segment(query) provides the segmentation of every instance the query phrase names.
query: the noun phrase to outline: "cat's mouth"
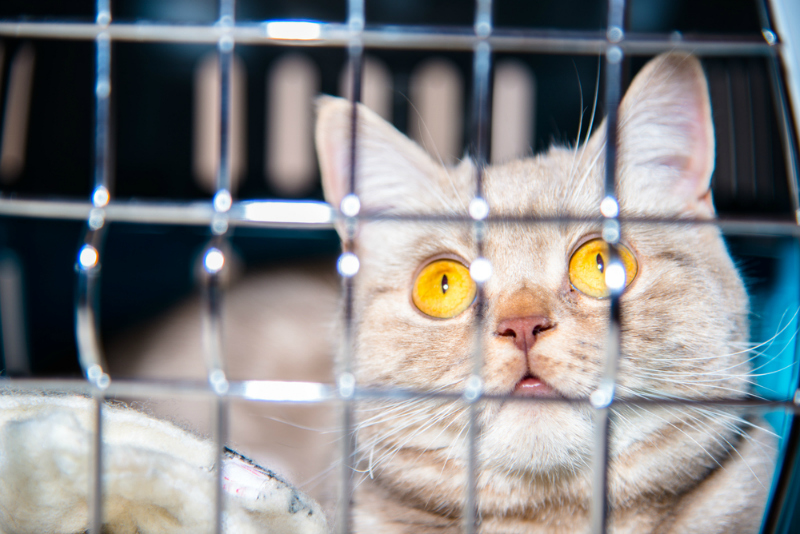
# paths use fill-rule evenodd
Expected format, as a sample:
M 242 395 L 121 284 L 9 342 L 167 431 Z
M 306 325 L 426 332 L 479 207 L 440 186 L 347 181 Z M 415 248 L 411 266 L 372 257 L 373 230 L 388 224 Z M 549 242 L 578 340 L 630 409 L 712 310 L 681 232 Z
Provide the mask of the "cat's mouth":
M 516 384 L 512 395 L 520 397 L 558 397 L 560 396 L 557 391 L 537 376 L 531 374 L 527 374 Z

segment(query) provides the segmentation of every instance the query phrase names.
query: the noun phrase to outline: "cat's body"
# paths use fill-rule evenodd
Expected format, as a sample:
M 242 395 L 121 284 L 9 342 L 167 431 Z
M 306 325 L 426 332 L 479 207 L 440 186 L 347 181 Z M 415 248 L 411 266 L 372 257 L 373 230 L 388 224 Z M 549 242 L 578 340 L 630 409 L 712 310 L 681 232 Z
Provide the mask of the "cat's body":
M 599 206 L 603 196 L 604 124 L 587 143 L 574 149 L 554 148 L 542 155 L 484 169 L 483 194 L 491 209 L 481 254 L 491 262 L 493 273 L 484 288 L 485 309 L 479 324 L 471 304 L 449 318 L 433 318 L 420 309 L 415 287 L 426 268 L 441 259 L 468 266 L 479 256 L 471 223 L 447 221 L 447 216 L 465 217 L 475 192 L 475 168 L 469 160 L 454 168 L 440 167 L 423 150 L 365 108 L 359 108 L 356 187 L 364 213 L 437 215 L 439 222 L 359 221 L 354 239 L 340 226 L 345 248 L 359 255 L 360 269 L 354 280 L 354 369 L 359 385 L 461 393 L 471 372 L 476 339 L 481 339 L 484 391 L 490 395 L 516 395 L 519 401 L 483 401 L 478 412 L 478 530 L 483 533 L 588 533 L 592 495 L 593 409 L 584 401 L 597 387 L 604 363 L 609 313 L 608 299 L 589 296 L 571 276 L 573 258 L 601 235 Z M 747 294 L 715 225 L 622 223 L 622 243 L 635 259 L 638 270 L 621 298 L 622 326 L 617 395 L 621 398 L 744 398 L 751 387 Z M 775 452 L 775 437 L 760 418 L 720 407 L 651 406 L 612 409 L 609 478 L 610 530 L 615 533 L 752 533 L 758 530 L 771 481 Z M 352 520 L 357 533 L 459 533 L 466 486 L 467 420 L 463 402 L 428 401 L 360 401 L 356 407 L 358 467 Z M 708 185 L 714 162 L 714 139 L 705 79 L 698 62 L 688 55 L 665 55 L 648 64 L 635 79 L 620 108 L 618 192 L 621 218 L 711 219 L 715 216 Z M 330 362 L 316 341 L 326 338 L 325 313 L 306 314 L 303 307 L 327 308 L 333 290 L 315 274 L 293 272 L 290 279 L 272 277 L 232 289 L 225 313 L 230 322 L 227 351 L 244 379 L 257 367 L 259 378 L 316 380 L 307 368 L 326 374 Z M 337 207 L 349 189 L 351 105 L 344 100 L 322 99 L 319 110 L 317 142 L 327 201 Z M 153 342 L 137 365 L 151 376 L 163 377 L 168 368 L 202 370 L 198 349 Z M 233 405 L 233 439 L 261 460 L 271 457 L 264 444 L 280 431 L 236 414 L 250 405 Z M 199 339 L 185 319 L 159 330 L 163 339 Z M 302 329 L 260 329 L 259 321 L 283 323 L 294 319 Z M 541 403 L 537 391 L 583 403 Z M 589 220 L 534 223 L 510 220 L 556 217 Z M 289 475 L 313 464 L 302 457 Z M 328 436 L 310 434 L 309 439 L 334 445 Z M 236 322 L 241 313 L 249 319 L 247 325 Z M 306 346 L 317 356 L 301 357 Z
M 525 396 L 533 385 L 552 396 L 585 400 L 597 388 L 604 363 L 610 300 L 583 294 L 571 277 L 571 259 L 583 245 L 601 236 L 600 222 L 521 223 L 512 221 L 488 222 L 481 254 L 492 263 L 492 276 L 484 287 L 485 307 L 481 323 L 476 322 L 474 305 L 450 318 L 430 317 L 411 297 L 423 269 L 442 257 L 468 267 L 479 255 L 471 224 L 440 222 L 361 222 L 353 241 L 341 227 L 345 248 L 356 252 L 362 264 L 354 284 L 355 375 L 360 385 L 461 392 L 471 372 L 476 337 L 482 346 L 484 391 L 488 394 Z M 622 224 L 622 242 L 635 258 L 639 269 L 622 296 L 622 328 L 617 393 L 620 397 L 743 398 L 750 388 L 746 293 L 717 228 L 712 225 Z M 612 411 L 609 499 L 612 532 L 756 532 L 771 481 L 775 443 L 761 421 L 720 409 L 652 406 Z M 589 527 L 593 436 L 592 409 L 587 403 L 539 403 L 529 400 L 482 403 L 478 418 L 478 511 L 480 532 L 586 532 Z M 714 218 L 708 183 L 714 166 L 714 140 L 705 79 L 698 62 L 688 55 L 665 55 L 647 65 L 633 83 L 620 108 L 618 192 L 621 218 Z M 458 532 L 465 492 L 466 412 L 463 404 L 441 401 L 385 402 L 362 407 L 357 436 L 360 467 L 369 472 L 356 491 L 354 519 L 357 532 Z M 442 168 L 417 146 L 363 107 L 358 113 L 356 188 L 363 210 L 370 213 L 464 216 L 475 192 L 475 167 L 467 160 L 456 168 Z M 603 194 L 604 129 L 602 125 L 585 146 L 572 150 L 556 148 L 541 156 L 485 169 L 482 191 L 494 218 L 597 218 Z M 327 200 L 337 207 L 349 188 L 350 106 L 346 101 L 326 99 L 320 103 L 317 140 Z M 448 291 L 448 278 L 442 278 L 442 294 Z

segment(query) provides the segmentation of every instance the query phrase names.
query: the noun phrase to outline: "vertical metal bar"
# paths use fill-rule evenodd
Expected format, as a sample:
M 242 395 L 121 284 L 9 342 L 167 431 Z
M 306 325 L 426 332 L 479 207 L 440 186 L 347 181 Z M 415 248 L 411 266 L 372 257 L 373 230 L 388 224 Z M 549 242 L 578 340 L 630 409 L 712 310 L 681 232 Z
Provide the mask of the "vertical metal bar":
M 346 534 L 352 531 L 352 520 L 353 484 L 355 444 L 355 422 L 353 402 L 356 382 L 354 372 L 354 343 L 353 320 L 354 277 L 359 268 L 358 258 L 351 252 L 346 252 L 341 255 L 337 267 L 340 274 L 343 278 L 343 296 L 345 305 L 344 328 L 345 341 L 342 367 L 342 371 L 337 378 L 338 392 L 343 402 L 342 425 L 342 464 L 339 500 L 337 510 L 337 531 Z M 365 21 L 364 0 L 348 0 L 348 27 L 350 34 L 348 57 L 352 79 L 351 106 L 351 117 L 348 194 L 344 198 L 339 209 L 345 215 L 346 236 L 346 246 L 351 249 L 356 232 L 356 216 L 361 208 L 356 192 L 358 135 L 358 104 L 362 99 L 363 57 L 364 53 L 363 36 Z
M 232 36 L 224 35 L 218 42 L 220 97 L 220 108 L 219 137 L 220 141 L 219 152 L 219 163 L 217 171 L 216 188 L 217 194 L 230 194 L 231 188 L 231 148 L 230 144 L 231 98 L 231 80 L 234 42 Z M 227 212 L 222 207 L 214 205 L 218 212 Z
M 609 43 L 606 53 L 605 101 L 607 113 L 607 124 L 605 154 L 604 196 L 600 206 L 601 212 L 605 218 L 602 235 L 609 246 L 610 261 L 605 272 L 607 281 L 612 267 L 623 268 L 615 247 L 620 238 L 619 211 L 616 183 L 618 136 L 618 109 L 621 97 L 623 51 L 617 44 L 624 38 L 625 0 L 608 0 L 608 15 L 607 38 Z M 595 409 L 594 422 L 594 452 L 592 464 L 593 473 L 592 482 L 591 528 L 594 534 L 606 533 L 609 519 L 608 483 L 610 406 L 614 399 L 616 378 L 620 347 L 620 308 L 619 297 L 624 286 L 624 276 L 621 288 L 610 287 L 610 298 L 609 327 L 607 333 L 604 369 L 597 390 L 591 394 L 591 402 Z
M 782 49 L 774 47 L 777 42 L 777 37 L 772 27 L 769 10 L 765 0 L 756 0 L 763 35 L 767 43 L 773 47 L 773 52 L 767 60 L 774 104 L 784 153 L 788 185 L 796 222 L 800 225 L 800 197 L 798 183 L 798 147 L 792 120 L 789 109 L 786 91 L 781 75 L 782 71 L 779 59 Z M 765 534 L 779 533 L 781 526 L 785 531 L 792 514 L 788 500 L 793 488 L 792 482 L 797 470 L 798 461 L 798 452 L 800 448 L 800 426 L 796 412 L 792 411 L 789 415 L 789 430 L 785 447 L 786 453 L 777 480 L 769 508 L 766 510 L 763 530 Z M 794 404 L 800 404 L 800 389 L 794 395 Z
M 98 301 L 96 288 L 99 281 L 99 245 L 86 244 L 80 250 L 78 260 L 78 280 L 76 310 L 76 335 L 80 361 L 86 378 L 94 387 L 94 434 L 90 454 L 89 523 L 89 533 L 100 534 L 102 529 L 102 414 L 103 392 L 110 383 L 109 375 L 104 371 L 98 333 Z M 96 232 L 90 231 L 87 236 L 88 241 L 96 242 L 102 239 L 102 230 Z
M 222 302 L 221 273 L 225 259 L 221 247 L 222 237 L 218 236 L 212 239 L 212 245 L 207 248 L 203 258 L 203 265 L 207 275 L 204 288 L 203 327 L 205 353 L 209 384 L 216 395 L 213 402 L 212 413 L 212 426 L 214 434 L 215 452 L 215 486 L 214 531 L 218 534 L 222 532 L 222 516 L 224 509 L 222 483 L 222 467 L 227 425 L 227 404 L 225 396 L 228 390 L 228 383 L 225 372 L 222 339 Z
M 353 278 L 358 270 L 358 261 L 354 254 L 345 251 L 338 261 L 338 270 L 343 279 L 343 286 L 345 307 L 344 314 L 344 358 L 342 371 L 337 378 L 338 393 L 343 402 L 342 425 L 342 458 L 341 485 L 337 513 L 337 533 L 346 534 L 352 531 L 352 515 L 350 507 L 353 501 L 353 483 L 355 443 L 355 423 L 353 403 L 356 383 L 353 371 L 353 352 L 354 348 L 353 335 Z
M 478 284 L 478 291 L 474 317 L 475 325 L 474 347 L 472 355 L 472 373 L 465 385 L 463 396 L 468 408 L 467 452 L 465 497 L 462 515 L 462 531 L 467 534 L 472 534 L 476 532 L 479 518 L 478 509 L 477 480 L 479 471 L 478 446 L 478 441 L 480 434 L 480 426 L 478 420 L 479 402 L 483 392 L 482 368 L 483 364 L 483 342 L 482 338 L 484 309 L 486 305 L 483 284 L 486 280 L 476 280 Z M 477 221 L 475 226 L 482 225 L 484 221 Z M 480 260 L 487 261 L 479 256 Z
M 94 185 L 91 199 L 94 207 L 90 213 L 84 238 L 84 244 L 79 251 L 77 261 L 78 282 L 76 305 L 76 337 L 80 364 L 87 379 L 94 387 L 93 397 L 95 430 L 91 448 L 90 472 L 89 533 L 100 534 L 102 530 L 103 507 L 102 494 L 103 457 L 102 412 L 105 390 L 110 383 L 99 339 L 99 290 L 100 258 L 106 230 L 104 208 L 109 201 L 111 177 L 109 147 L 111 81 L 110 77 L 111 61 L 111 41 L 107 32 L 101 31 L 95 40 L 96 52 L 95 101 Z M 96 0 L 96 25 L 106 28 L 111 20 L 109 0 Z
M 350 170 L 348 188 L 348 194 L 355 195 L 356 177 L 356 168 L 355 163 L 357 155 L 357 140 L 358 104 L 362 99 L 363 63 L 363 46 L 360 39 L 354 39 L 350 44 L 348 49 L 349 61 L 351 67 L 352 79 L 352 95 L 350 141 Z
M 607 110 L 607 123 L 605 157 L 606 161 L 604 189 L 606 198 L 616 201 L 616 172 L 618 133 L 617 129 L 618 121 L 618 108 L 621 97 L 622 51 L 620 47 L 612 44 L 606 52 L 606 67 L 605 102 Z M 610 211 L 613 215 L 606 218 L 615 219 L 617 215 Z
M 775 486 L 775 490 L 771 500 L 770 505 L 766 512 L 762 530 L 762 534 L 776 534 L 780 532 L 789 532 L 786 528 L 780 530 L 781 526 L 786 527 L 792 517 L 795 504 L 789 500 L 792 493 L 794 476 L 797 472 L 798 458 L 800 454 L 800 427 L 795 411 L 791 411 L 788 435 L 786 437 L 785 449 L 786 453 Z M 794 398 L 798 398 L 799 389 Z
M 473 227 L 476 244 L 476 259 L 471 266 L 471 274 L 478 284 L 475 318 L 475 332 L 472 356 L 472 372 L 466 383 L 463 396 L 468 408 L 468 414 L 465 500 L 462 512 L 462 532 L 473 534 L 478 527 L 479 516 L 478 508 L 477 480 L 479 473 L 478 444 L 481 429 L 478 422 L 479 402 L 483 392 L 483 310 L 486 304 L 483 285 L 488 279 L 492 266 L 483 256 L 485 229 L 484 219 L 488 214 L 488 206 L 483 196 L 483 176 L 490 149 L 490 127 L 491 47 L 487 39 L 492 33 L 492 0 L 476 0 L 474 31 L 480 40 L 475 44 L 473 62 L 473 86 L 471 112 L 473 127 L 473 153 L 476 169 L 475 196 L 470 203 L 470 213 L 474 220 Z
M 351 122 L 350 159 L 349 194 L 355 194 L 357 135 L 358 103 L 362 101 L 363 55 L 363 43 L 362 34 L 364 27 L 364 0 L 348 0 L 348 26 L 350 33 L 350 39 L 348 49 L 348 60 L 350 64 L 350 70 L 352 77 L 352 86 L 351 101 L 352 105 Z
M 109 132 L 110 106 L 110 95 L 111 91 L 110 80 L 110 65 L 111 43 L 108 33 L 102 32 L 96 39 L 97 60 L 96 69 L 96 82 L 95 91 L 96 95 L 95 150 L 94 183 L 95 191 L 101 187 L 108 191 L 108 185 L 110 177 Z
M 490 149 L 490 141 L 489 128 L 491 121 L 489 116 L 491 112 L 490 108 L 491 48 L 488 41 L 482 40 L 477 43 L 474 51 L 473 74 L 473 91 L 472 114 L 474 138 L 473 149 L 477 170 L 476 185 L 476 197 L 483 198 L 483 173 L 488 160 Z
M 231 32 L 235 23 L 235 0 L 220 0 L 218 27 L 223 31 L 217 43 L 220 91 L 219 150 L 219 164 L 217 169 L 216 190 L 212 203 L 214 211 L 210 229 L 213 236 L 203 255 L 203 265 L 205 273 L 203 321 L 204 349 L 210 387 L 215 394 L 212 410 L 212 425 L 215 445 L 214 532 L 219 534 L 223 533 L 224 494 L 223 485 L 223 464 L 228 422 L 228 404 L 226 396 L 229 388 L 224 357 L 222 324 L 223 304 L 222 271 L 225 265 L 226 237 L 229 230 L 229 211 L 232 204 L 231 179 L 231 84 L 233 57 L 235 43 Z
M 90 514 L 90 527 L 89 532 L 92 534 L 100 534 L 102 531 L 102 473 L 103 468 L 102 453 L 103 449 L 102 444 L 102 417 L 103 395 L 98 390 L 93 397 L 95 428 L 91 450 L 92 457 L 94 461 L 90 462 L 91 468 L 91 474 L 90 479 L 92 483 Z

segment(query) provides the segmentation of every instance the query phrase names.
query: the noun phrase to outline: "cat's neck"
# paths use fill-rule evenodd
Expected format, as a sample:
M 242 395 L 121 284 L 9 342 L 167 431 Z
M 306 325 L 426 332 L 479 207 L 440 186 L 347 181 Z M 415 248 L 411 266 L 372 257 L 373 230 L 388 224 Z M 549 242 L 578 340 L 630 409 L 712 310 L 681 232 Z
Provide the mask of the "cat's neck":
M 354 518 L 355 531 L 360 533 L 379 532 L 386 534 L 456 534 L 462 532 L 463 524 L 459 510 L 453 510 L 448 505 L 438 511 L 423 506 L 438 501 L 433 495 L 427 495 L 429 501 L 422 503 L 426 495 L 399 495 L 391 488 L 383 487 L 380 480 L 366 480 L 359 488 L 356 495 L 356 506 Z M 529 509 L 526 513 L 516 513 L 512 510 L 500 510 L 505 503 L 494 502 L 495 510 L 487 510 L 486 499 L 498 497 L 490 491 L 481 491 L 482 505 L 477 529 L 481 534 L 522 533 L 572 534 L 589 531 L 591 519 L 588 504 L 580 505 L 571 502 L 551 503 L 535 512 Z M 669 510 L 679 502 L 681 497 L 676 495 L 662 496 L 658 499 L 638 501 L 616 512 L 611 531 L 637 533 L 656 531 L 659 523 L 669 523 Z M 465 490 L 462 486 L 456 490 L 462 495 Z
M 709 497 L 709 493 L 718 493 L 723 486 L 739 500 L 744 495 L 762 495 L 749 501 L 762 502 L 769 482 L 772 465 L 766 452 L 772 445 L 773 437 L 763 430 L 752 428 L 744 430 L 741 438 L 729 437 L 734 449 L 721 450 L 712 466 L 698 466 L 693 470 L 684 463 L 682 469 L 669 469 L 673 475 L 679 471 L 684 482 L 668 491 L 643 491 L 618 475 L 624 471 L 619 461 L 642 468 L 641 458 L 619 458 L 617 468 L 611 471 L 613 532 L 681 532 L 687 523 L 693 499 Z M 393 460 L 371 478 L 360 481 L 356 493 L 356 532 L 412 533 L 416 534 L 461 532 L 461 511 L 466 485 L 464 470 L 451 459 L 445 463 L 438 451 L 398 450 Z M 521 532 L 573 533 L 589 531 L 592 492 L 589 471 L 558 477 L 557 483 L 545 478 L 502 475 L 496 472 L 478 478 L 480 533 Z M 653 449 L 649 447 L 640 451 L 642 459 L 653 455 Z M 674 450 L 675 443 L 649 444 Z M 634 478 L 636 469 L 631 468 L 627 474 Z M 652 480 L 642 486 L 651 486 Z

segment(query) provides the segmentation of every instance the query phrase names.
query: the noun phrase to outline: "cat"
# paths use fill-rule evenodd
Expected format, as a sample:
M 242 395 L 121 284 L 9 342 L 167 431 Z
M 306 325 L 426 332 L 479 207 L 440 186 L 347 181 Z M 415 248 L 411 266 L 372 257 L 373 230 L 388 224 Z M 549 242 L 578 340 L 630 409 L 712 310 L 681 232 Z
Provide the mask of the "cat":
M 482 321 L 476 323 L 476 288 L 468 269 L 479 255 L 471 223 L 447 222 L 448 217 L 466 217 L 475 192 L 476 165 L 468 158 L 448 169 L 368 109 L 358 105 L 355 187 L 363 213 L 389 216 L 389 220 L 359 220 L 353 236 L 342 222 L 338 227 L 344 250 L 356 253 L 361 265 L 353 281 L 353 345 L 341 344 L 340 357 L 352 348 L 354 374 L 360 386 L 461 393 L 473 369 L 471 356 L 480 340 L 484 393 L 515 399 L 478 403 L 477 530 L 482 533 L 587 532 L 590 528 L 593 409 L 586 403 L 535 402 L 541 398 L 586 399 L 597 388 L 603 367 L 610 306 L 602 271 L 610 258 L 601 236 L 600 203 L 604 195 L 605 121 L 584 144 L 572 148 L 552 147 L 542 155 L 484 168 L 483 195 L 491 209 L 480 254 L 490 261 L 493 273 L 483 287 Z M 689 54 L 669 53 L 654 58 L 636 75 L 619 108 L 617 188 L 622 229 L 619 253 L 627 272 L 621 302 L 621 354 L 616 391 L 618 398 L 747 398 L 749 390 L 748 297 L 718 228 L 713 225 L 624 223 L 625 217 L 711 221 L 715 216 L 710 187 L 715 145 L 706 80 L 699 61 Z M 759 417 L 720 408 L 652 405 L 612 408 L 608 480 L 610 533 L 750 533 L 758 531 L 771 481 L 776 446 L 774 435 Z M 357 469 L 363 473 L 356 482 L 353 518 L 356 533 L 459 533 L 465 497 L 468 413 L 464 403 L 442 400 L 382 401 L 357 404 Z M 316 140 L 326 201 L 337 208 L 349 190 L 352 106 L 346 99 L 319 98 Z M 516 223 L 502 218 L 584 218 L 581 222 Z M 435 222 L 390 220 L 401 215 L 437 215 Z

